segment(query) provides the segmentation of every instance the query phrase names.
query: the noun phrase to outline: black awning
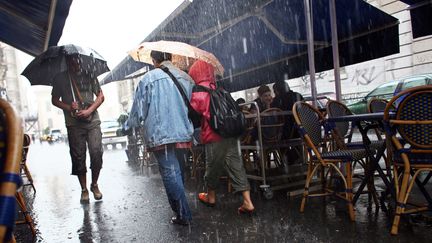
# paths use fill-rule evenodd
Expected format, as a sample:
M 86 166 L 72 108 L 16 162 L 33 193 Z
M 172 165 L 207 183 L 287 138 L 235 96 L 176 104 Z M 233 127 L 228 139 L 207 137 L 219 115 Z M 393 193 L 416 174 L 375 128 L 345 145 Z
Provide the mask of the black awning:
M 424 37 L 422 36 L 432 35 L 432 25 L 430 24 L 432 21 L 432 0 L 400 0 L 409 5 L 410 5 L 409 10 L 410 10 L 412 30 L 413 38 Z
M 62 33 L 72 0 L 0 0 L 0 41 L 10 45 L 28 54 L 35 56 L 43 52 L 49 46 L 57 45 Z
M 138 70 L 143 68 L 146 67 L 152 67 L 151 65 L 141 62 L 134 61 L 132 57 L 128 56 L 119 64 L 103 78 L 100 82 L 101 85 L 107 84 L 114 81 L 119 81 L 131 78 L 127 76 L 130 75 Z
M 145 41 L 169 40 L 181 41 L 197 46 L 214 54 L 221 62 L 225 69 L 223 80 L 230 91 L 237 91 L 280 80 L 294 78 L 307 74 L 308 70 L 307 44 L 303 0 L 195 0 L 186 6 L 181 6 L 181 11 L 176 11 L 153 32 Z M 340 65 L 343 66 L 370 60 L 399 52 L 398 20 L 361 0 L 337 0 L 336 5 L 340 60 Z M 329 4 L 328 0 L 312 0 L 316 72 L 333 69 L 333 62 L 331 46 L 331 34 Z

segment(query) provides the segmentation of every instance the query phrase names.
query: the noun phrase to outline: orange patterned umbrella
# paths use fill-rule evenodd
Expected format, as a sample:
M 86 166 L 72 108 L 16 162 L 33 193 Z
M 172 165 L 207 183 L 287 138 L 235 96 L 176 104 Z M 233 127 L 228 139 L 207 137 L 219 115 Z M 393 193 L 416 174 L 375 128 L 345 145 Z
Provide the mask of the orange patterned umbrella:
M 214 66 L 215 70 L 215 74 L 223 76 L 224 71 L 223 67 L 217 58 L 211 53 L 203 50 L 191 45 L 182 42 L 170 41 L 165 41 L 161 41 L 151 42 L 145 42 L 141 43 L 138 47 L 128 52 L 128 53 L 134 60 L 151 64 L 153 64 L 150 56 L 150 52 L 154 50 L 157 51 L 169 53 L 173 54 L 172 60 L 175 65 L 182 69 L 185 69 L 192 64 L 194 59 L 202 60 Z

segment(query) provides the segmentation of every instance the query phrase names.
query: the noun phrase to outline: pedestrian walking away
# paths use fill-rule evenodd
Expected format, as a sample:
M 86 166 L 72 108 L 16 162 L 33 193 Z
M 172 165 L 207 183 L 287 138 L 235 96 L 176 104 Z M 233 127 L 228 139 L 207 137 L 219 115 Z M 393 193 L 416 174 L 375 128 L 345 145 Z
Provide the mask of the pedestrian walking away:
M 94 75 L 84 72 L 80 65 L 80 59 L 78 55 L 69 55 L 66 59 L 68 70 L 56 76 L 53 83 L 52 96 L 52 104 L 57 107 L 63 110 L 68 136 L 72 166 L 72 175 L 77 175 L 81 188 L 81 196 L 80 200 L 83 204 L 89 202 L 89 194 L 86 175 L 87 170 L 86 163 L 86 148 L 88 147 L 90 158 L 91 180 L 90 189 L 93 193 L 95 200 L 102 200 L 102 194 L 99 188 L 98 183 L 99 176 L 103 161 L 102 158 L 103 153 L 102 144 L 102 135 L 100 127 L 100 121 L 97 109 L 104 101 L 104 95 L 97 79 Z
M 192 141 L 193 127 L 188 117 L 188 109 L 177 86 L 174 82 L 178 82 L 189 100 L 190 98 L 194 81 L 184 72 L 171 63 L 172 54 L 156 51 L 152 51 L 150 55 L 152 59 L 155 69 L 145 74 L 139 83 L 135 93 L 134 100 L 128 119 L 125 123 L 124 130 L 129 130 L 133 128 L 142 126 L 144 133 L 144 139 L 148 150 L 153 152 L 158 162 L 160 172 L 164 185 L 170 206 L 175 215 L 171 219 L 171 223 L 182 225 L 189 225 L 192 217 L 185 193 L 183 181 L 183 172 L 184 150 L 190 148 Z M 171 75 L 176 79 L 175 81 L 169 76 Z
M 252 214 L 255 209 L 250 197 L 250 186 L 246 176 L 246 172 L 240 154 L 238 138 L 234 137 L 227 138 L 223 138 L 214 131 L 212 129 L 209 123 L 210 117 L 210 93 L 204 92 L 192 92 L 191 105 L 195 110 L 203 115 L 201 129 L 201 141 L 205 145 L 206 163 L 205 180 L 207 187 L 207 192 L 199 193 L 198 196 L 199 201 L 208 206 L 213 207 L 216 205 L 216 189 L 219 184 L 219 178 L 223 173 L 225 167 L 232 182 L 234 192 L 241 192 L 243 197 L 242 205 L 238 209 L 238 214 Z M 199 60 L 190 67 L 189 74 L 197 84 L 212 89 L 216 89 L 213 66 L 203 61 Z

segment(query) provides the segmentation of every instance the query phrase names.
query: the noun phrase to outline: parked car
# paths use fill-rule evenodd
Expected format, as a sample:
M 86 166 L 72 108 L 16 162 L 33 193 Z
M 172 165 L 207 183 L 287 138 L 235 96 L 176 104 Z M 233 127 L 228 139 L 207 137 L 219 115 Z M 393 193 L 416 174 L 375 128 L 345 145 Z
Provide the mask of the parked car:
M 127 136 L 125 136 L 117 132 L 117 131 L 121 129 L 121 125 L 115 120 L 110 120 L 106 121 L 102 121 L 101 123 L 102 139 L 102 143 L 104 147 L 108 147 L 110 145 L 114 148 L 115 148 L 117 144 L 121 144 L 122 148 L 125 148 L 127 144 Z
M 317 96 L 317 103 L 318 109 L 323 110 L 325 110 L 326 105 L 329 100 L 335 100 L 336 98 L 336 94 L 333 92 L 324 92 L 322 93 L 318 93 Z M 304 96 L 304 99 L 307 103 L 312 104 L 313 104 L 311 95 L 309 94 Z
M 64 141 L 64 137 L 60 129 L 52 129 L 49 135 L 47 135 L 46 140 L 50 143 L 58 142 L 62 142 Z
M 395 95 L 406 89 L 418 86 L 427 85 L 432 85 L 432 74 L 420 74 L 416 75 L 410 76 L 393 81 L 385 83 L 377 87 L 366 95 L 366 96 L 359 101 L 348 105 L 348 107 L 352 112 L 356 114 L 367 113 L 367 105 L 369 101 L 373 98 L 378 98 L 382 99 L 389 100 Z

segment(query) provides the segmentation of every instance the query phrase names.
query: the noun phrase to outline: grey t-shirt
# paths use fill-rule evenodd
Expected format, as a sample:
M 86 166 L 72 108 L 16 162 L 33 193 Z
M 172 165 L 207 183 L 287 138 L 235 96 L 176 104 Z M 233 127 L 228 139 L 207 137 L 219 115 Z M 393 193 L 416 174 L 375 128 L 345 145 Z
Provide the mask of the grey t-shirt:
M 82 98 L 83 102 L 88 105 L 92 104 L 94 102 L 94 98 L 101 90 L 101 88 L 97 78 L 93 78 L 83 73 L 81 74 L 71 74 L 70 78 L 74 79 Z M 56 76 L 53 82 L 52 96 L 60 97 L 61 101 L 67 104 L 72 104 L 73 100 L 71 85 L 67 71 Z M 79 125 L 84 123 L 71 116 L 70 112 L 64 111 L 65 120 L 66 126 L 74 126 Z M 101 122 L 100 121 L 97 111 L 93 112 L 93 117 L 91 123 L 97 122 Z M 79 100 L 77 94 L 75 94 L 75 98 L 77 101 Z

